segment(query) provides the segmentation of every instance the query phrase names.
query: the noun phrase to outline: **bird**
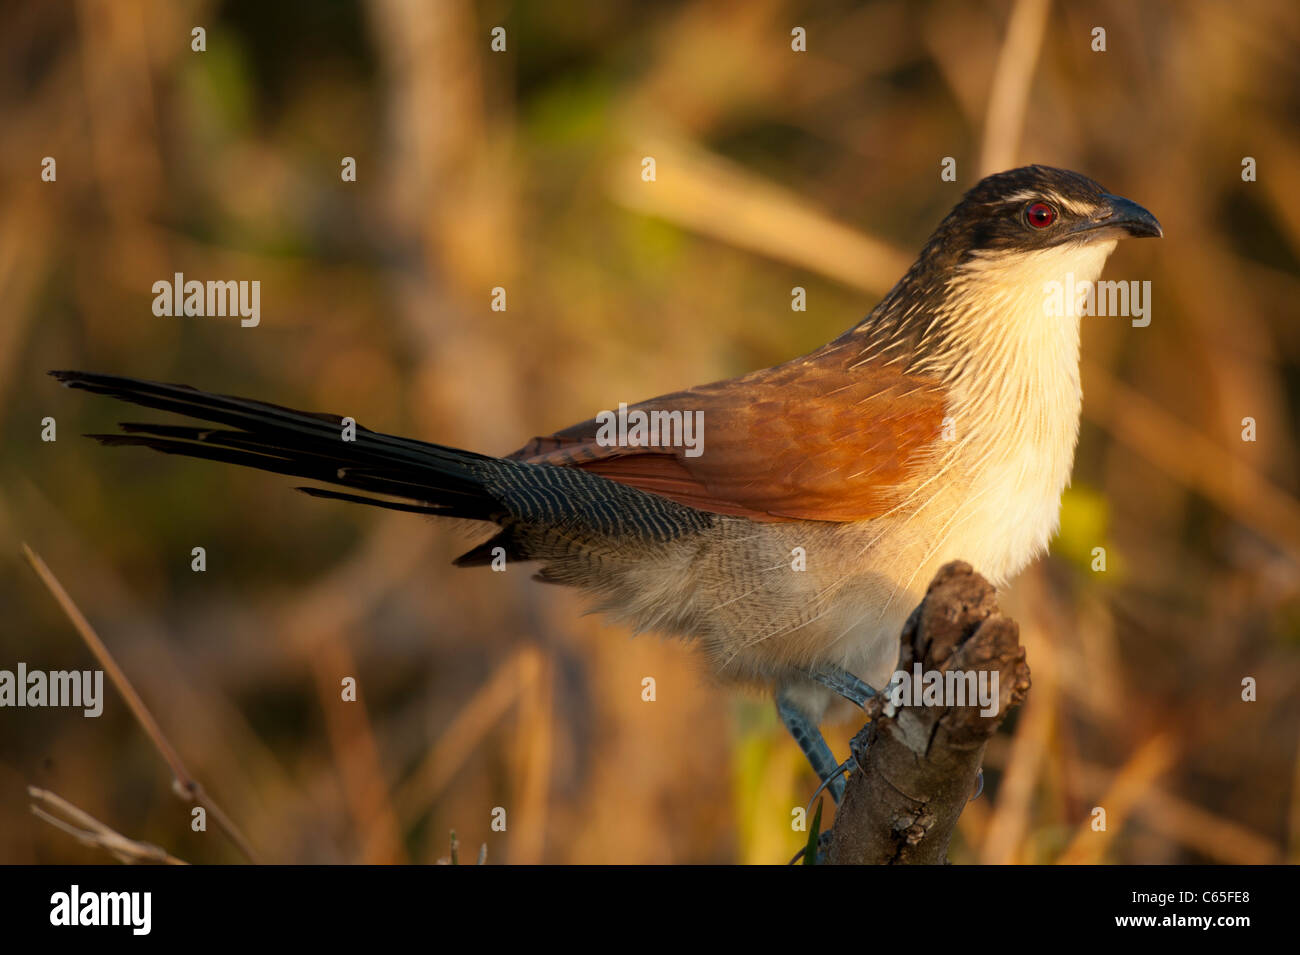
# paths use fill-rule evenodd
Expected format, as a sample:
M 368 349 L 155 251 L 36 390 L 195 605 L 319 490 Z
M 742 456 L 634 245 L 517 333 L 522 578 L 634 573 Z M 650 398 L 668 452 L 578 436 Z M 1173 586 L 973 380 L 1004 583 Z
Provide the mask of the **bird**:
M 594 606 L 633 628 L 683 637 L 699 649 L 718 684 L 756 687 L 771 694 L 783 722 L 837 802 L 843 793 L 843 770 L 819 729 L 831 705 L 860 705 L 887 686 L 898 659 L 900 630 L 936 569 L 962 559 L 1000 588 L 1043 552 L 1058 528 L 1062 493 L 1070 480 L 1081 420 L 1080 309 L 1054 313 L 1045 306 L 1052 283 L 1093 284 L 1120 238 L 1164 235 L 1154 215 L 1078 172 L 1032 164 L 983 177 L 943 218 L 905 274 L 862 320 L 822 347 L 772 367 L 659 396 L 532 439 L 504 458 L 369 430 L 349 419 L 143 379 L 79 371 L 49 372 L 66 386 L 198 420 L 204 424 L 122 423 L 120 433 L 89 435 L 107 446 L 131 446 L 256 468 L 316 482 L 298 489 L 312 496 L 492 525 L 490 536 L 455 560 L 458 567 L 533 561 L 541 581 L 579 588 Z

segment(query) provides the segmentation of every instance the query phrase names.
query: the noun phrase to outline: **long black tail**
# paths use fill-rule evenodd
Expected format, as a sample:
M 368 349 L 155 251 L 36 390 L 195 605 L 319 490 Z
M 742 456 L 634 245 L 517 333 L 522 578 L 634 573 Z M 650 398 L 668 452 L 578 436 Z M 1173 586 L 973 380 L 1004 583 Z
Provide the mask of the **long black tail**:
M 251 399 L 209 393 L 189 386 L 77 371 L 49 372 L 66 386 L 224 426 L 217 428 L 161 424 L 121 423 L 122 433 L 88 435 L 108 446 L 137 445 L 164 452 L 246 466 L 366 492 L 360 495 L 312 487 L 297 488 L 307 494 L 413 512 L 497 523 L 504 531 L 488 545 L 504 545 L 512 558 L 547 560 L 552 554 L 571 553 L 574 547 L 603 549 L 637 541 L 666 541 L 711 525 L 712 516 L 582 471 L 547 465 L 534 465 L 372 431 L 357 424 L 352 436 L 340 416 L 299 411 Z M 481 563 L 483 548 L 476 548 L 457 562 L 464 564 Z
M 356 424 L 354 440 L 344 440 L 344 420 L 339 416 L 299 411 L 259 401 L 205 392 L 185 385 L 75 371 L 51 371 L 51 375 L 68 386 L 140 405 L 226 425 L 232 429 L 137 423 L 120 423 L 123 433 L 87 435 L 108 446 L 138 445 L 162 452 L 235 464 L 404 499 L 397 502 L 306 487 L 305 493 L 418 512 L 497 522 L 507 513 L 500 503 L 492 500 L 473 470 L 474 463 L 497 460 L 470 452 L 374 432 Z

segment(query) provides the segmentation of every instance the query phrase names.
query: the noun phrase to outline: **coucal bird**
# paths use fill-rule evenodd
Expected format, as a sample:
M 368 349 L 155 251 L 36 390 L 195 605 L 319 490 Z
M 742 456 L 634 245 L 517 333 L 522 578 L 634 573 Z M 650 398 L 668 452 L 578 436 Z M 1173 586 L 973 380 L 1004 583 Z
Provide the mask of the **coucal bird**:
M 1150 212 L 1076 172 L 1031 165 L 989 176 L 970 190 L 940 224 L 909 270 L 864 320 L 824 347 L 777 366 L 651 399 L 627 410 L 703 421 L 702 442 L 693 448 L 617 439 L 601 416 L 533 441 L 503 459 L 356 427 L 354 440 L 343 440 L 343 419 L 175 385 L 78 371 L 52 372 L 63 384 L 207 422 L 204 426 L 123 423 L 122 434 L 92 436 L 101 441 L 244 465 L 350 489 L 299 488 L 310 495 L 495 524 L 496 534 L 455 561 L 460 567 L 487 564 L 496 556 L 540 563 L 540 579 L 578 587 L 635 629 L 682 635 L 699 644 L 720 679 L 771 688 L 784 722 L 837 798 L 843 785 L 818 725 L 836 694 L 858 703 L 888 683 L 898 658 L 900 629 L 938 566 L 962 558 L 1000 586 L 1044 550 L 1058 525 L 1061 493 L 1069 481 L 1080 422 L 1080 319 L 1075 309 L 1054 316 L 1044 307 L 1048 282 L 1094 282 L 1120 237 L 1163 234 Z

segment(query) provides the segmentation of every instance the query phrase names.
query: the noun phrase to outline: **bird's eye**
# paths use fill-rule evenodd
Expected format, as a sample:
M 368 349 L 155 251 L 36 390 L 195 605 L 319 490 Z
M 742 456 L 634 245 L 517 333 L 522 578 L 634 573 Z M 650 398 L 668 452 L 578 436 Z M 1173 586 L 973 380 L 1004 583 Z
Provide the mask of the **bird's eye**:
M 1025 213 L 1026 219 L 1031 226 L 1037 229 L 1043 229 L 1053 224 L 1057 217 L 1057 210 L 1048 203 L 1039 201 L 1032 204 L 1027 208 Z

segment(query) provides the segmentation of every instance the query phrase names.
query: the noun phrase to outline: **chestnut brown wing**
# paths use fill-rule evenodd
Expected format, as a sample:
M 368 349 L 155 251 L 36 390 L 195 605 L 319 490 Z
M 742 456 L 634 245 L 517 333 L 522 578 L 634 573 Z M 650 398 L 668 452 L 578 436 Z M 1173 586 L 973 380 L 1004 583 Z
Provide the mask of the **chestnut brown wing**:
M 707 511 L 766 521 L 812 520 L 845 522 L 877 517 L 898 502 L 905 485 L 927 461 L 926 451 L 940 438 L 944 394 L 938 383 L 879 363 L 855 363 L 856 350 L 834 344 L 808 356 L 735 379 L 705 385 L 642 402 L 627 410 L 703 413 L 701 454 L 691 457 L 683 447 L 635 447 L 612 445 L 599 439 L 601 422 L 594 418 L 549 436 L 535 438 L 510 457 L 531 462 L 575 467 Z

